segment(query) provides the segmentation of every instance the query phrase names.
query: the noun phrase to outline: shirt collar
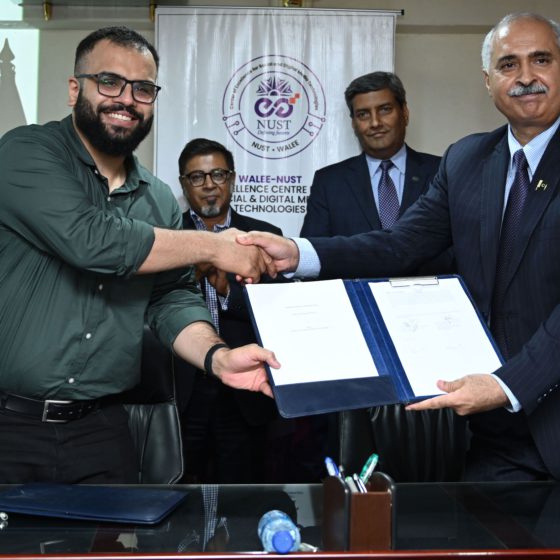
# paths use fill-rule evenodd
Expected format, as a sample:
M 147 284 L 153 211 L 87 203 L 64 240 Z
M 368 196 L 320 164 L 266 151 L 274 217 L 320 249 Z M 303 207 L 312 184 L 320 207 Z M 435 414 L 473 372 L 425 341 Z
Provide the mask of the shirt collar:
M 406 166 L 406 145 L 404 144 L 390 159 L 395 167 L 396 167 L 401 174 L 405 174 Z M 374 158 L 366 154 L 366 159 L 370 172 L 370 176 L 373 176 L 377 171 L 380 165 L 383 160 Z
M 189 213 L 194 223 L 197 230 L 202 231 L 209 231 L 205 223 L 201 217 L 195 212 L 191 209 L 189 209 Z M 219 232 L 224 230 L 230 228 L 231 222 L 231 208 L 228 208 L 226 218 L 222 224 L 216 224 L 213 229 L 214 232 Z
M 515 137 L 510 126 L 508 126 L 508 144 L 510 152 L 510 171 L 513 167 L 513 154 L 520 149 L 523 149 L 527 160 L 531 176 L 533 176 L 548 145 L 548 144 L 560 125 L 560 116 L 553 125 L 535 137 L 523 147 Z

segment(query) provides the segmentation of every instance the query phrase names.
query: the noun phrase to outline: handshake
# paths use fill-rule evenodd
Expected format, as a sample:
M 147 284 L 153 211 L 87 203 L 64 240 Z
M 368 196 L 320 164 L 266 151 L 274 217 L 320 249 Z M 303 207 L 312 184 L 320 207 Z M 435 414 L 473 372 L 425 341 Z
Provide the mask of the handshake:
M 299 249 L 293 240 L 266 232 L 251 232 L 247 233 L 231 228 L 216 236 L 216 253 L 212 263 L 216 268 L 236 275 L 237 280 L 246 283 L 258 283 L 262 274 L 266 274 L 275 279 L 278 273 L 295 271 L 299 262 Z

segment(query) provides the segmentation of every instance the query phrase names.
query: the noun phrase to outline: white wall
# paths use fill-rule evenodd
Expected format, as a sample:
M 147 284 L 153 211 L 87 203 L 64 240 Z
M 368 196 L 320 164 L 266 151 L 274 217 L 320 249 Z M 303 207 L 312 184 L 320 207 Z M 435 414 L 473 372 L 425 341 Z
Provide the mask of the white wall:
M 395 67 L 407 90 L 411 118 L 407 140 L 415 149 L 441 154 L 450 143 L 470 132 L 494 129 L 505 121 L 494 108 L 485 90 L 480 69 L 480 45 L 485 33 L 506 13 L 517 10 L 533 10 L 560 20 L 560 2 L 556 0 L 419 0 L 386 0 L 382 3 L 366 0 L 309 0 L 305 3 L 317 8 L 404 9 L 404 15 L 398 18 L 397 26 Z M 41 123 L 67 115 L 67 79 L 71 72 L 75 46 L 88 32 L 103 25 L 128 24 L 154 41 L 153 24 L 149 21 L 147 11 L 123 6 L 136 2 L 117 2 L 121 7 L 97 8 L 92 0 L 82 0 L 88 9 L 57 8 L 54 0 L 53 19 L 49 22 L 42 21 L 41 6 L 26 9 L 26 22 L 21 24 L 21 28 L 40 27 L 39 50 L 37 121 Z M 153 135 L 139 147 L 138 156 L 151 169 L 153 162 Z M 0 49 L 3 43 L 3 33 L 18 26 L 13 22 L 3 22 L 1 4 L 7 0 L 0 0 Z M 280 6 L 281 0 L 255 0 L 246 5 Z M 240 5 L 230 0 L 200 0 L 197 4 Z M 0 125 L 3 109 L 0 105 Z M 178 0 L 171 4 L 186 3 Z M 162 0 L 160 4 L 170 4 Z
M 492 130 L 506 121 L 495 108 L 484 85 L 480 59 L 480 47 L 484 35 L 472 34 L 418 34 L 398 34 L 396 44 L 396 59 L 395 70 L 405 85 L 411 117 L 407 133 L 407 142 L 415 149 L 441 155 L 447 146 L 463 136 L 472 132 Z

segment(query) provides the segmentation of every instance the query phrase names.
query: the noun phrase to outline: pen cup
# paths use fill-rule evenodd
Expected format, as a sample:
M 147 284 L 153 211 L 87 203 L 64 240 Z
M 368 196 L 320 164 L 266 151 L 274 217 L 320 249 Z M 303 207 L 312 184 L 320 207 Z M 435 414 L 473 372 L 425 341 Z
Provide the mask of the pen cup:
M 355 551 L 388 550 L 393 547 L 395 526 L 394 522 L 395 500 L 395 488 L 393 480 L 387 475 L 381 472 L 374 472 L 367 486 L 368 493 L 360 493 L 352 492 L 340 477 L 327 477 L 323 483 L 323 549 L 327 551 Z

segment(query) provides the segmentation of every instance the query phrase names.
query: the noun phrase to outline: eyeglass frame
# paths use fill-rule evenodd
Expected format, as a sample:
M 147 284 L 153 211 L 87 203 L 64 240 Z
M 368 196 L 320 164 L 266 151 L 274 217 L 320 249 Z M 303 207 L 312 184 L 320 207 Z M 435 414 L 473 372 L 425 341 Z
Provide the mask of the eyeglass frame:
M 186 179 L 193 188 L 203 188 L 206 184 L 206 177 L 209 176 L 213 185 L 218 186 L 225 185 L 233 174 L 234 170 L 219 168 L 215 168 L 207 172 L 200 170 L 195 170 L 189 173 L 179 175 L 180 180 Z M 213 180 L 212 173 L 216 171 L 221 171 L 226 173 L 226 179 L 222 183 L 218 183 Z M 203 182 L 199 185 L 194 185 L 190 179 L 190 175 L 194 173 L 199 173 L 204 175 Z
M 131 91 L 133 99 L 137 102 L 148 105 L 152 105 L 157 98 L 158 94 L 162 87 L 155 84 L 147 80 L 129 80 L 117 74 L 109 72 L 100 72 L 95 74 L 81 74 L 73 76 L 77 79 L 86 78 L 92 79 L 96 82 L 98 94 L 105 96 L 103 97 L 114 98 L 119 97 L 124 91 L 127 85 L 131 83 Z M 100 91 L 100 76 L 109 76 L 117 78 L 124 81 L 124 83 L 119 93 L 115 95 L 109 95 Z M 152 101 L 141 101 L 136 98 L 134 87 L 135 84 L 147 84 L 155 88 L 155 93 Z

